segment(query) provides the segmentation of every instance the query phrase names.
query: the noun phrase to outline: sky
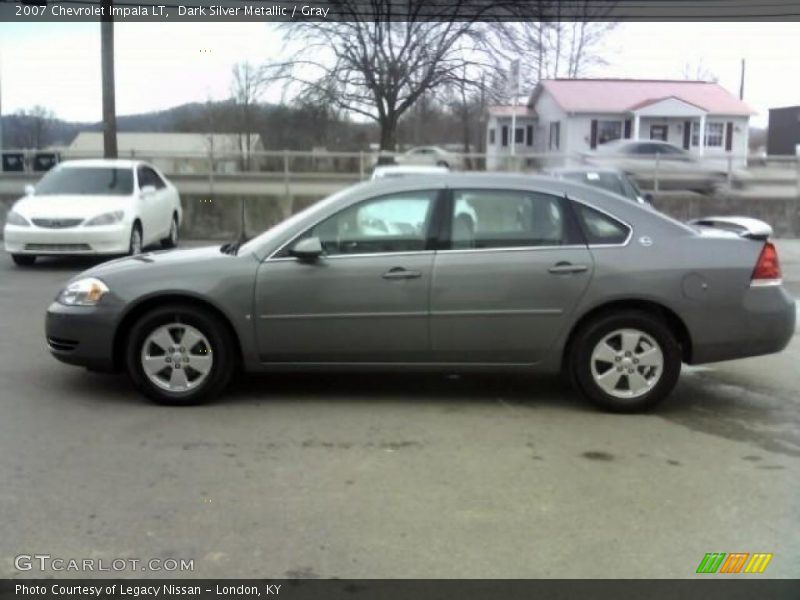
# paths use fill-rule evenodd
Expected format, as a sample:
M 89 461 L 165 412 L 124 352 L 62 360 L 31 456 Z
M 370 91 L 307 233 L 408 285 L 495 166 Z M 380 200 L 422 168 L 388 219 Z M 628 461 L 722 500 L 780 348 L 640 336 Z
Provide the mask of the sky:
M 771 23 L 686 23 L 621 23 L 609 34 L 600 51 L 607 64 L 594 67 L 586 74 L 597 77 L 682 78 L 686 64 L 694 68 L 700 64 L 719 78 L 719 82 L 733 93 L 738 93 L 741 58 L 746 59 L 745 101 L 759 113 L 753 120 L 754 125 L 765 126 L 769 107 L 800 104 L 800 78 L 796 76 L 800 54 L 800 22 Z M 224 99 L 230 96 L 231 68 L 237 62 L 246 60 L 257 64 L 286 55 L 282 39 L 271 23 L 118 23 L 115 27 L 117 114 L 124 115 L 163 109 L 189 102 Z M 99 23 L 0 23 L 0 105 L 4 114 L 39 104 L 50 109 L 60 118 L 73 121 L 97 121 L 101 120 L 100 47 Z M 279 101 L 281 93 L 278 87 L 266 93 L 264 101 Z

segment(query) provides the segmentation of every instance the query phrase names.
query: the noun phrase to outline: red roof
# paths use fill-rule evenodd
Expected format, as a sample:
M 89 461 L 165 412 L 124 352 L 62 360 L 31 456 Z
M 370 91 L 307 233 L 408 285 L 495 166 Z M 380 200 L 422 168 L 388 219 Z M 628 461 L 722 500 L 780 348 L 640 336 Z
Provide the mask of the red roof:
M 533 104 L 543 89 L 550 93 L 561 108 L 567 112 L 584 113 L 619 113 L 628 112 L 652 102 L 669 97 L 674 97 L 703 109 L 714 115 L 747 116 L 756 114 L 749 106 L 716 83 L 701 81 L 666 80 L 602 79 L 547 79 L 541 81 L 534 91 L 531 100 Z

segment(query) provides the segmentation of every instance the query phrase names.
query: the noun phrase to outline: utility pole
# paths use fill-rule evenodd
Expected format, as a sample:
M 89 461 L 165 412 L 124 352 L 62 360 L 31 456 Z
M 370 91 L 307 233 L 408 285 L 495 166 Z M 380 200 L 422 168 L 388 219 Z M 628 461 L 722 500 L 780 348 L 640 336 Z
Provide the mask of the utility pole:
M 745 60 L 743 57 L 741 60 L 740 87 L 739 92 L 739 100 L 743 100 L 744 96 L 745 74 Z
M 112 0 L 102 0 L 101 6 L 103 11 L 101 19 L 101 58 L 102 86 L 104 158 L 118 158 L 115 100 L 114 59 L 114 26 L 111 12 Z

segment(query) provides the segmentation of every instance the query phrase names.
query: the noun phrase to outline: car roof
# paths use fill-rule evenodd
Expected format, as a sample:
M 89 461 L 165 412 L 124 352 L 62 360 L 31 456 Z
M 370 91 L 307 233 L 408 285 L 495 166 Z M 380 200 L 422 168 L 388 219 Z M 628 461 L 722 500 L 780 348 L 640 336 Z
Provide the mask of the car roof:
M 559 175 L 574 174 L 599 173 L 618 175 L 619 176 L 624 174 L 622 170 L 613 167 L 601 166 L 597 167 L 587 166 L 577 166 L 573 167 L 560 167 L 548 169 L 542 173 L 545 174 Z
M 379 166 L 375 167 L 374 172 L 390 174 L 412 174 L 416 173 L 420 174 L 447 173 L 448 169 L 441 166 L 415 165 L 388 165 L 384 166 Z
M 116 168 L 134 168 L 145 163 L 143 161 L 130 159 L 77 159 L 60 162 L 59 166 L 63 168 L 95 168 L 99 167 Z

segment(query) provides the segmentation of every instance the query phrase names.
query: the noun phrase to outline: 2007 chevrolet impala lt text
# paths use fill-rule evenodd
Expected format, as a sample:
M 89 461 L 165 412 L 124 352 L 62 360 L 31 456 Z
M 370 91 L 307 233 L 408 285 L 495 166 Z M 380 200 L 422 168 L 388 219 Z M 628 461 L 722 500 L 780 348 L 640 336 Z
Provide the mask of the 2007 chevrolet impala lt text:
M 452 174 L 382 180 L 356 185 L 310 207 L 242 245 L 142 254 L 102 264 L 74 277 L 48 309 L 45 334 L 52 353 L 62 361 L 99 370 L 126 370 L 137 387 L 155 401 L 178 404 L 210 399 L 225 387 L 235 370 L 398 369 L 564 371 L 587 398 L 605 409 L 629 412 L 651 407 L 674 388 L 683 362 L 694 364 L 779 352 L 789 343 L 795 327 L 795 304 L 783 286 L 777 254 L 765 223 L 741 218 L 711 218 L 687 225 L 598 189 L 562 180 L 508 175 Z

